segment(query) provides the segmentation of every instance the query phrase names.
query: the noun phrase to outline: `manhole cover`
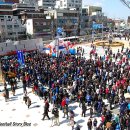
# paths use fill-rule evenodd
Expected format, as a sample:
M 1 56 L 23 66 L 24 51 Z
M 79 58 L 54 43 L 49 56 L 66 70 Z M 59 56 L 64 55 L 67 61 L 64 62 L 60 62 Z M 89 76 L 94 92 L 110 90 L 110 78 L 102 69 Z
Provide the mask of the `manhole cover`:
M 33 126 L 38 126 L 38 124 L 36 123 L 34 123 Z

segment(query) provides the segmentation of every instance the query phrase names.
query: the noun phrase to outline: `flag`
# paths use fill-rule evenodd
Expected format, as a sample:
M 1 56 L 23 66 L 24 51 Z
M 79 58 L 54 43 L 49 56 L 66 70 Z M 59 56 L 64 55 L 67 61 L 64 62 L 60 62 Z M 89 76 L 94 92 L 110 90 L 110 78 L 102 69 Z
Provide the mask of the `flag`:
M 23 51 L 17 51 L 18 62 L 19 62 L 22 67 L 25 63 L 24 60 L 24 58 Z

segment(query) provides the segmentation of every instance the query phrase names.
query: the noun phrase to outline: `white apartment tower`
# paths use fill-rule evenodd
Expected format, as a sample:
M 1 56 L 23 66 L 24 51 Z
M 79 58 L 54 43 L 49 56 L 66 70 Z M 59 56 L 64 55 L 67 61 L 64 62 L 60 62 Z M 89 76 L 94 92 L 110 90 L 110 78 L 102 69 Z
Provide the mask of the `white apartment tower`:
M 54 9 L 54 8 L 56 4 L 56 0 L 38 0 L 38 6 L 42 7 L 44 9 Z
M 73 8 L 77 8 L 75 9 L 79 8 L 80 11 L 82 8 L 82 0 L 57 0 L 56 3 L 55 9 L 56 8 L 64 8 L 62 9 L 67 8 L 72 9 Z

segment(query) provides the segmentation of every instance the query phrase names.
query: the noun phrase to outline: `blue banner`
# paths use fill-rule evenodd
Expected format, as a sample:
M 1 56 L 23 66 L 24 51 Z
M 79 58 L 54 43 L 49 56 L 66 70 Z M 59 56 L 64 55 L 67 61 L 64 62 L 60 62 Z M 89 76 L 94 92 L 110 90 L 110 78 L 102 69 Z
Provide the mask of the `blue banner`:
M 103 28 L 103 24 L 101 24 L 93 23 L 92 28 L 95 29 L 99 29 Z
M 24 60 L 24 58 L 23 51 L 17 51 L 18 62 L 19 62 L 22 67 L 25 63 Z

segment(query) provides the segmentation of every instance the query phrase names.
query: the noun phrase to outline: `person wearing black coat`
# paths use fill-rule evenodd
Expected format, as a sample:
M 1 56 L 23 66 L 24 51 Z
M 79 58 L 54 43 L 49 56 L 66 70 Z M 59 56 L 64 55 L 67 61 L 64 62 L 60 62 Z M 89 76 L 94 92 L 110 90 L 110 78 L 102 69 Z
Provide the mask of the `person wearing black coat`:
M 49 110 L 49 103 L 46 99 L 45 103 L 43 116 L 42 120 L 44 120 L 46 116 L 47 116 L 50 121 L 50 118 L 48 114 Z
M 80 130 L 80 127 L 77 123 L 77 127 L 76 125 L 75 130 Z
M 86 109 L 86 106 L 84 101 L 82 104 L 82 118 L 84 116 L 85 117 L 87 107 Z

